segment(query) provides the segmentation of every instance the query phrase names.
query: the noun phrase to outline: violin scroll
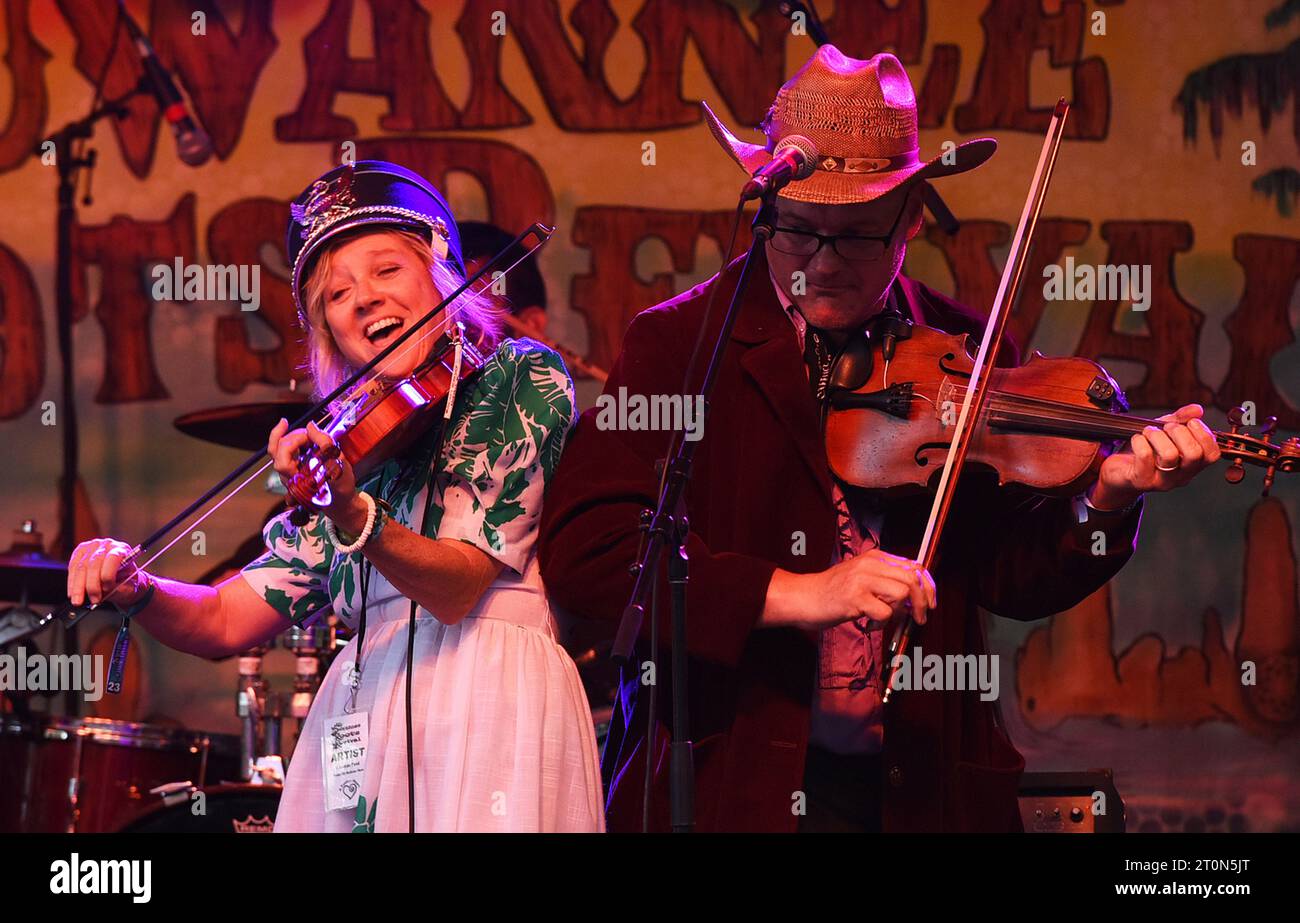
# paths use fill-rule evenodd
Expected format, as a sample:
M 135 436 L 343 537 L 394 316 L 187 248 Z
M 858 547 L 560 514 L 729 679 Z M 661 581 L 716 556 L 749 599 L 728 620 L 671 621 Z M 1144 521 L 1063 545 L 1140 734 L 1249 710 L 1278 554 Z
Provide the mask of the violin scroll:
M 1225 473 L 1225 481 L 1235 484 L 1241 482 L 1245 474 L 1244 464 L 1248 462 L 1266 467 L 1262 495 L 1268 497 L 1277 472 L 1289 473 L 1300 471 L 1300 437 L 1290 437 L 1279 445 L 1270 442 L 1278 423 L 1276 416 L 1267 416 L 1254 435 L 1243 432 L 1247 412 L 1245 406 L 1238 406 L 1228 411 L 1229 433 L 1216 434 L 1224 457 L 1232 459 L 1232 463 Z

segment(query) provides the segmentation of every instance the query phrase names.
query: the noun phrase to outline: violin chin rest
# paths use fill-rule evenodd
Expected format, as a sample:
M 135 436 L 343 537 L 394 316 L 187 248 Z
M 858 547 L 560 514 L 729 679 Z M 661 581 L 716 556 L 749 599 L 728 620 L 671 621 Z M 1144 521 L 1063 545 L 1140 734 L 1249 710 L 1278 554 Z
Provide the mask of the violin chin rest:
M 856 391 L 866 385 L 870 378 L 873 366 L 872 344 L 867 337 L 856 336 L 849 339 L 836 356 L 831 368 L 828 391 Z

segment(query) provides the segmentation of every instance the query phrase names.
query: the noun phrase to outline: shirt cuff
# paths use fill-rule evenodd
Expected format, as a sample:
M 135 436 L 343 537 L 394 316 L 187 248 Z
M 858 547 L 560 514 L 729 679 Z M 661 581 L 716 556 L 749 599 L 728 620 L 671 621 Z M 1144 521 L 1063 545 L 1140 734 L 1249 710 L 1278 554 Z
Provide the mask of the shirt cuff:
M 1119 519 L 1131 513 L 1141 502 L 1144 495 L 1140 494 L 1128 506 L 1114 510 L 1102 510 L 1094 506 L 1089 500 L 1085 491 L 1073 499 L 1074 510 L 1079 525 L 1094 519 L 1103 518 Z

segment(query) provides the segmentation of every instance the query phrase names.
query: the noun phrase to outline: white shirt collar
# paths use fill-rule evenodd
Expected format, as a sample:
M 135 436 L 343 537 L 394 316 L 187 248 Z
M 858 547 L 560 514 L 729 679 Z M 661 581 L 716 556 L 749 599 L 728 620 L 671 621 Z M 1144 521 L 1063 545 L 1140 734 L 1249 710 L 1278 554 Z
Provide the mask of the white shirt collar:
M 769 278 L 781 305 L 787 317 L 791 322 L 796 332 L 801 353 L 804 348 L 807 322 L 777 279 L 769 263 Z

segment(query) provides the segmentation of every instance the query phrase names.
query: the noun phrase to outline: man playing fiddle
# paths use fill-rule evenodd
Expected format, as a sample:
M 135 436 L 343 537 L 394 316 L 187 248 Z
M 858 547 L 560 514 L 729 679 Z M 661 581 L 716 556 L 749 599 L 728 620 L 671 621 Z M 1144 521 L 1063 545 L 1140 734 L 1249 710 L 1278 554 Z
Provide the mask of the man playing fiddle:
M 825 381 L 836 354 L 886 310 L 949 333 L 982 334 L 979 314 L 900 274 L 908 241 L 921 230 L 924 183 L 979 166 L 997 147 L 988 139 L 966 142 L 945 159 L 919 160 L 916 98 L 902 65 L 889 53 L 856 61 L 825 45 L 780 91 L 764 123 L 767 147 L 740 142 L 707 112 L 714 134 L 742 168 L 756 170 L 785 136 L 802 135 L 816 143 L 820 157 L 811 177 L 784 186 L 776 202 L 775 234 L 761 251 L 724 356 L 688 491 L 690 711 L 696 776 L 697 830 L 862 831 L 1020 830 L 1016 787 L 1025 762 L 996 723 L 994 704 L 975 690 L 908 690 L 882 706 L 882 626 L 907 611 L 919 626 L 912 639 L 929 655 L 986 654 L 978 607 L 1019 621 L 1042 618 L 1073 606 L 1113 577 L 1133 553 L 1144 493 L 1179 487 L 1220 456 L 1197 404 L 1181 408 L 1104 458 L 1097 480 L 1080 497 L 1052 499 L 997 487 L 968 475 L 961 482 L 933 575 L 915 563 L 929 498 L 884 496 L 838 483 L 829 468 L 819 426 Z M 583 415 L 548 493 L 539 548 L 542 571 L 554 600 L 581 615 L 616 622 L 630 595 L 641 509 L 654 506 L 669 432 L 601 430 L 591 409 Z M 719 288 L 706 342 L 710 342 L 741 272 L 739 259 L 711 280 L 633 319 L 605 393 L 678 394 L 712 288 Z M 647 695 L 636 695 L 639 672 L 630 672 L 604 754 L 609 830 L 641 829 Z M 668 828 L 668 728 L 661 720 L 654 732 L 650 827 Z M 666 662 L 660 662 L 656 685 L 662 718 L 671 714 Z M 1006 342 L 999 363 L 1018 365 L 1016 346 Z

